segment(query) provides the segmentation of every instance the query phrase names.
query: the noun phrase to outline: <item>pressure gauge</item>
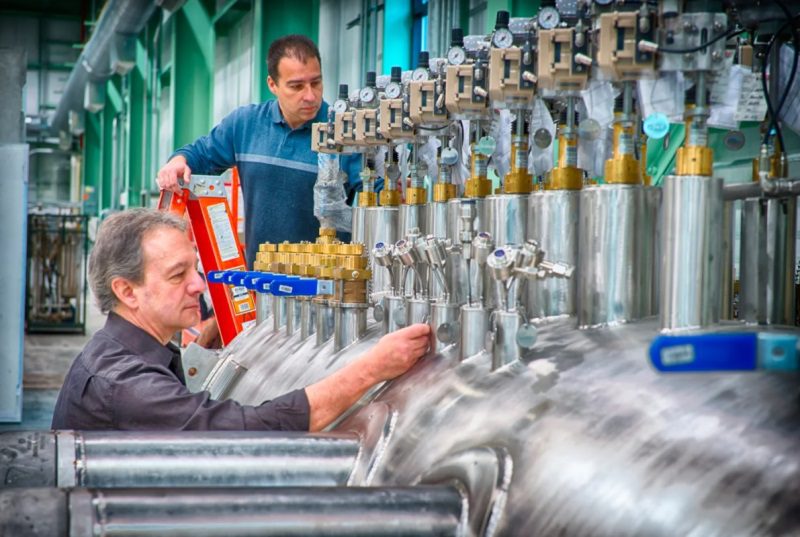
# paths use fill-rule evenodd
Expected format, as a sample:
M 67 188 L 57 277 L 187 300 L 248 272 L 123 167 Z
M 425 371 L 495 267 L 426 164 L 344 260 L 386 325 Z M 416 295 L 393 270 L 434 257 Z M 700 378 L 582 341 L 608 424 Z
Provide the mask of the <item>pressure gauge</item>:
M 363 103 L 368 103 L 372 102 L 375 98 L 375 92 L 374 88 L 370 87 L 365 87 L 360 90 L 359 95 L 359 100 Z
M 466 60 L 466 54 L 465 50 L 461 47 L 456 46 L 450 48 L 447 54 L 447 60 L 450 65 L 459 65 L 463 64 Z
M 385 88 L 384 92 L 386 97 L 390 99 L 395 99 L 401 96 L 402 89 L 399 83 L 394 82 L 390 82 Z
M 342 99 L 338 99 L 333 103 L 333 108 L 334 112 L 338 113 L 342 113 L 346 111 L 348 106 L 346 101 Z
M 560 14 L 553 6 L 548 6 L 543 8 L 539 11 L 537 19 L 540 28 L 547 30 L 555 28 L 560 22 Z
M 610 5 L 613 1 L 614 0 L 595 0 L 595 3 L 601 6 L 606 6 Z
M 414 69 L 412 73 L 412 81 L 424 81 L 428 80 L 429 76 L 428 69 L 421 67 L 417 67 L 419 68 Z
M 492 38 L 492 45 L 496 48 L 500 48 L 502 49 L 511 47 L 513 44 L 513 35 L 510 30 L 506 28 L 496 29 Z

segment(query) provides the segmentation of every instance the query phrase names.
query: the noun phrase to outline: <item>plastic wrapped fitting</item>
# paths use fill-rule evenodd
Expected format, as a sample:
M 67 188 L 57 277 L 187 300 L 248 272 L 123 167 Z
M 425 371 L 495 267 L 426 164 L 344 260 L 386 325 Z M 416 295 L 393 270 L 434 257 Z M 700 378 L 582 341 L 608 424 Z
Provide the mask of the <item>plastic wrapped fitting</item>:
M 340 169 L 338 156 L 318 153 L 318 175 L 314 187 L 314 214 L 320 222 L 321 227 L 330 228 L 350 233 L 352 229 L 352 209 L 346 202 L 345 183 L 348 179 L 347 174 Z

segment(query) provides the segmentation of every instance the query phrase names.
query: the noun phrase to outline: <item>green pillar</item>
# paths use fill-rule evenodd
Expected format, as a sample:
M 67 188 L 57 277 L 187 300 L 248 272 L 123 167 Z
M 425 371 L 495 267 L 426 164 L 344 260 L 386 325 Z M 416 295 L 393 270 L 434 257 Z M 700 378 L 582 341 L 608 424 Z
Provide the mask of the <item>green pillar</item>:
M 211 19 L 199 0 L 189 0 L 175 16 L 171 88 L 174 106 L 174 144 L 176 148 L 191 142 L 201 135 L 207 134 L 211 127 L 212 107 L 214 48 L 215 36 Z
M 267 74 L 266 57 L 269 46 L 275 39 L 288 34 L 302 34 L 316 42 L 318 37 L 320 0 L 257 0 L 255 4 L 254 23 L 254 38 L 256 45 L 254 49 L 254 96 L 260 96 L 260 100 L 263 101 L 274 97 L 266 85 Z
M 122 109 L 123 103 L 119 88 L 119 76 L 114 76 L 106 82 L 106 100 L 102 115 L 103 130 L 102 135 L 102 162 L 99 195 L 99 210 L 118 207 L 118 195 L 120 188 L 119 182 L 123 180 L 119 173 L 118 161 L 121 157 L 118 143 L 115 152 L 115 134 L 119 140 L 120 124 L 115 124 L 115 120 Z
M 128 106 L 129 137 L 128 144 L 128 164 L 129 168 L 128 203 L 129 207 L 136 207 L 141 205 L 141 194 L 142 186 L 146 184 L 144 177 L 148 166 L 145 150 L 148 138 L 148 128 L 145 116 L 147 94 L 146 87 L 146 58 L 144 49 L 141 44 L 137 42 L 137 54 L 136 65 L 129 75 L 130 79 L 130 92 Z
M 392 66 L 401 66 L 403 70 L 407 70 L 416 65 L 416 58 L 411 58 L 412 45 L 411 40 L 413 23 L 412 4 L 411 0 L 385 0 L 383 12 L 384 16 L 383 26 L 384 30 L 383 49 L 383 74 L 390 74 Z
M 81 197 L 84 213 L 91 216 L 96 216 L 99 212 L 98 201 L 100 182 L 102 171 L 102 112 L 91 114 L 87 112 L 85 116 L 85 130 L 83 140 L 83 174 L 81 190 Z

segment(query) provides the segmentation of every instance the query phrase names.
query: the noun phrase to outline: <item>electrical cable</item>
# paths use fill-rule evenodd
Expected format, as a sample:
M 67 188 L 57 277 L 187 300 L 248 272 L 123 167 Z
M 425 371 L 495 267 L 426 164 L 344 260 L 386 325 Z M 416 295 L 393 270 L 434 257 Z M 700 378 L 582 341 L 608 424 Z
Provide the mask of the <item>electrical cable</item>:
M 708 47 L 721 39 L 726 39 L 738 34 L 742 33 L 747 30 L 743 28 L 734 28 L 734 29 L 726 33 L 721 34 L 703 44 L 691 48 L 683 49 L 672 49 L 659 47 L 656 51 L 666 53 L 674 53 L 679 54 L 696 52 Z

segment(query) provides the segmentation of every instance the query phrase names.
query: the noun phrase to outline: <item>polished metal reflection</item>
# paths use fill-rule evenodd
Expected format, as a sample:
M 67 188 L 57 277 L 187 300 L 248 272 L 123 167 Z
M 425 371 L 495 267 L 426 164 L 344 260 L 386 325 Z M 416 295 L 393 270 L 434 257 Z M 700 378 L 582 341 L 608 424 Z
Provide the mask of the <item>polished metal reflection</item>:
M 271 295 L 259 292 L 256 295 L 256 324 L 259 325 L 269 318 L 271 313 L 272 297 Z
M 740 300 L 739 304 L 740 318 L 750 323 L 796 325 L 794 276 L 795 272 L 796 233 L 797 227 L 796 215 L 797 207 L 796 198 L 780 199 L 749 199 L 742 202 L 740 281 Z
M 298 299 L 293 297 L 286 297 L 285 301 L 286 307 L 286 332 L 288 336 L 300 330 L 302 311 Z
M 702 176 L 668 176 L 664 178 L 663 195 L 662 262 L 661 276 L 660 323 L 663 330 L 668 331 L 706 327 L 718 321 L 720 305 L 721 269 L 721 243 L 719 235 L 722 225 L 722 179 Z
M 650 270 L 646 270 L 643 274 L 643 287 L 642 316 L 658 315 L 660 308 L 659 304 L 660 296 L 661 247 L 662 219 L 662 187 L 644 186 L 644 195 L 645 208 L 642 220 L 642 226 L 644 230 L 644 235 L 641 258 L 648 260 L 647 264 Z M 647 288 L 651 291 L 647 294 Z
M 427 323 L 429 319 L 430 309 L 430 302 L 424 298 L 410 298 L 406 300 L 406 326 L 417 323 Z
M 404 204 L 399 207 L 399 221 L 398 238 L 406 237 L 411 231 L 416 229 L 419 233 L 423 235 L 427 234 L 426 214 L 427 212 L 426 205 L 410 205 Z
M 482 352 L 485 348 L 487 335 L 489 331 L 489 313 L 483 306 L 465 305 L 460 308 L 460 357 L 462 360 L 470 357 Z
M 578 266 L 578 249 L 579 191 L 539 191 L 531 194 L 529 200 L 527 225 L 529 238 L 537 241 L 549 260 L 566 263 L 574 267 Z M 563 315 L 574 315 L 576 311 L 576 298 L 577 278 L 539 278 L 531 279 L 527 282 L 528 296 L 526 311 L 528 318 L 544 318 Z
M 432 302 L 430 305 L 430 319 L 429 324 L 431 328 L 434 339 L 434 352 L 441 352 L 445 347 L 458 342 L 460 338 L 458 322 L 459 316 L 459 304 L 440 302 Z
M 431 202 L 426 205 L 426 219 L 427 225 L 426 230 L 426 234 L 439 238 L 448 238 L 448 210 L 449 204 L 446 202 Z
M 486 203 L 484 198 L 455 198 L 448 201 L 447 221 L 447 232 L 446 237 L 457 243 L 460 239 L 463 226 L 461 221 L 462 215 L 462 206 L 466 204 L 474 206 L 474 217 L 472 223 L 472 229 L 475 233 L 487 230 L 486 221 Z
M 366 207 L 360 207 L 355 202 L 352 210 L 353 214 L 352 221 L 352 230 L 351 239 L 353 243 L 366 244 L 367 236 Z
M 366 321 L 367 306 L 359 304 L 338 304 L 334 306 L 334 352 L 337 352 L 347 347 L 362 337 L 366 331 L 367 319 Z
M 313 305 L 315 312 L 315 336 L 316 346 L 319 346 L 330 340 L 333 335 L 335 325 L 333 308 L 328 304 L 328 300 L 324 299 L 312 299 Z
M 390 333 L 406 326 L 405 298 L 401 296 L 384 296 L 382 301 L 383 313 L 383 318 L 382 320 L 384 333 Z
M 376 243 L 393 244 L 398 240 L 399 211 L 398 207 L 371 207 L 366 209 L 366 220 L 368 224 L 366 235 L 366 249 L 370 254 L 370 265 L 372 269 L 372 274 L 370 282 L 372 297 L 388 292 L 392 286 L 391 275 L 386 269 L 378 269 L 372 261 L 371 252 Z
M 522 319 L 518 311 L 505 311 L 497 310 L 492 313 L 491 323 L 494 331 L 494 335 L 492 353 L 492 371 L 520 359 L 521 354 L 521 350 L 517 343 L 516 338 L 517 333 L 522 323 Z
M 495 244 L 514 244 L 518 245 L 524 243 L 526 239 L 525 235 L 527 231 L 528 201 L 528 195 L 506 194 L 492 195 L 485 198 L 486 229 L 493 237 Z
M 316 311 L 312 303 L 310 298 L 303 298 L 298 300 L 300 311 L 300 336 L 303 340 L 313 335 L 316 329 Z
M 734 265 L 733 260 L 734 256 L 735 228 L 734 224 L 735 202 L 723 202 L 723 206 L 722 227 L 720 236 L 721 242 L 721 267 L 722 273 L 721 278 L 720 303 L 720 320 L 734 320 L 734 314 L 733 302 L 734 294 Z
M 272 296 L 273 329 L 277 331 L 279 330 L 287 324 L 287 310 L 286 297 L 276 296 Z
M 578 299 L 577 310 L 579 327 L 611 325 L 640 318 L 646 310 L 643 305 L 651 291 L 651 280 L 642 275 L 652 273 L 653 258 L 646 258 L 643 246 L 646 233 L 643 223 L 645 206 L 643 187 L 636 185 L 600 185 L 587 187 L 580 191 L 579 263 L 577 294 Z

